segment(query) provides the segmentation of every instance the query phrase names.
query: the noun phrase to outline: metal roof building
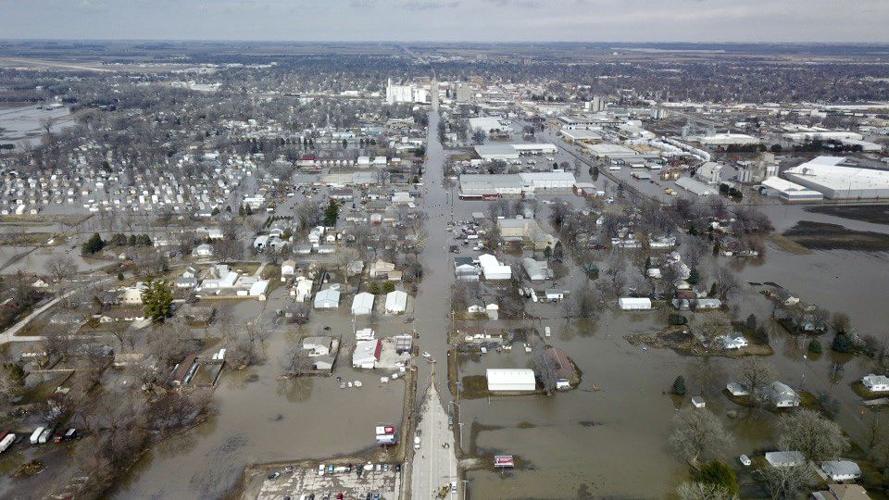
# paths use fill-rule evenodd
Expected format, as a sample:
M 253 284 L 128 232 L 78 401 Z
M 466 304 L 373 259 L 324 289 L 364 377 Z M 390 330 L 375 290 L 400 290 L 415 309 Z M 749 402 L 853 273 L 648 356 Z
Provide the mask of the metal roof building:
M 819 192 L 823 194 L 825 198 L 838 200 L 859 199 L 872 199 L 889 198 L 889 170 L 880 170 L 860 167 L 850 163 L 845 157 L 820 156 L 812 160 L 787 170 L 783 174 L 787 179 Z
M 319 309 L 335 309 L 339 307 L 340 291 L 336 288 L 328 288 L 318 292 L 315 297 L 314 302 L 314 308 Z
M 716 190 L 712 187 L 693 179 L 689 177 L 681 177 L 675 181 L 675 184 L 681 188 L 698 196 L 708 196 L 716 194 Z
M 810 189 L 805 186 L 774 176 L 764 179 L 762 185 L 768 190 L 777 194 L 780 199 L 790 202 L 819 201 L 825 198 L 821 192 Z
M 486 374 L 488 390 L 492 392 L 529 392 L 536 390 L 536 383 L 534 371 L 530 369 L 487 369 Z
M 397 314 L 405 312 L 407 305 L 407 292 L 397 290 L 386 294 L 385 311 L 388 314 Z
M 373 294 L 366 292 L 355 294 L 351 309 L 353 315 L 368 315 L 372 314 L 375 297 Z

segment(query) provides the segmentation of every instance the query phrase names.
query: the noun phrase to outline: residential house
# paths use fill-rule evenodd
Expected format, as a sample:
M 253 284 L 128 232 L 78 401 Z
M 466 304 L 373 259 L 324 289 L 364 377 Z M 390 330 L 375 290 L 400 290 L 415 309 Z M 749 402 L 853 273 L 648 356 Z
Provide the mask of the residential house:
M 356 316 L 365 315 L 370 315 L 373 311 L 375 297 L 373 294 L 366 292 L 355 294 L 351 308 L 352 314 Z
M 855 462 L 847 460 L 835 460 L 833 461 L 825 461 L 820 464 L 820 468 L 824 474 L 834 482 L 853 481 L 861 477 L 861 469 Z
M 340 293 L 339 285 L 332 285 L 328 288 L 320 291 L 315 295 L 314 304 L 314 309 L 335 309 L 339 307 Z
M 791 388 L 782 382 L 776 381 L 764 388 L 764 394 L 765 398 L 778 408 L 798 407 L 800 403 L 800 396 Z
M 883 392 L 889 392 L 889 377 L 882 375 L 869 374 L 861 378 L 861 382 L 868 391 L 876 393 Z

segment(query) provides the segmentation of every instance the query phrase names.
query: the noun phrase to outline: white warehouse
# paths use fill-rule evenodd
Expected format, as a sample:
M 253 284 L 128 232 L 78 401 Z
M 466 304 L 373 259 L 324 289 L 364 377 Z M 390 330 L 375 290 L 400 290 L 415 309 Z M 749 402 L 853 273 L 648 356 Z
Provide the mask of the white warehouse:
M 791 181 L 820 192 L 828 199 L 840 200 L 889 198 L 889 171 L 865 168 L 849 163 L 845 157 L 820 156 L 814 159 L 785 171 L 784 176 Z
M 530 369 L 486 369 L 486 375 L 488 391 L 493 392 L 533 392 L 536 388 L 536 384 L 534 371 Z

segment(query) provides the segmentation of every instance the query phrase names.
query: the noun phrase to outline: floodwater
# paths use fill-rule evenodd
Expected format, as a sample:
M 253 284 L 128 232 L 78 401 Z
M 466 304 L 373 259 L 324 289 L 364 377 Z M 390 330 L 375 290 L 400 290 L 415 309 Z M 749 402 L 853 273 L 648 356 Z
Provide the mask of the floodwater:
M 339 312 L 314 313 L 310 323 L 302 328 L 287 327 L 275 333 L 266 341 L 267 362 L 240 372 L 225 370 L 214 395 L 215 416 L 194 430 L 169 439 L 153 449 L 114 493 L 115 498 L 219 498 L 236 487 L 245 466 L 254 463 L 327 457 L 357 452 L 374 446 L 373 425 L 401 422 L 404 385 L 401 381 L 380 384 L 379 377 L 386 374 L 351 369 L 351 353 L 342 350 L 333 374 L 349 381 L 361 380 L 363 388 L 339 389 L 336 377 L 304 377 L 291 380 L 280 379 L 290 351 L 305 334 L 342 335 L 344 340 L 352 338 L 353 324 L 343 304 Z M 265 304 L 250 300 L 238 303 L 231 315 L 243 323 L 258 317 L 269 323 L 273 311 L 284 304 L 284 287 L 276 289 Z M 384 335 L 401 333 L 398 326 L 402 320 L 389 319 L 358 323 L 358 329 L 368 324 Z M 324 326 L 331 326 L 330 332 L 320 331 Z
M 20 107 L 0 109 L 0 142 L 6 143 L 11 142 L 16 144 L 17 148 L 26 143 L 33 145 L 38 144 L 43 133 L 43 123 L 51 119 L 52 126 L 51 130 L 55 131 L 73 125 L 72 118 L 67 107 L 52 109 L 39 109 L 37 104 Z
M 772 446 L 771 430 L 774 414 L 739 409 L 718 392 L 738 368 L 737 359 L 713 358 L 705 370 L 702 360 L 659 349 L 644 350 L 625 341 L 624 335 L 654 332 L 664 324 L 663 312 L 631 314 L 607 310 L 595 325 L 561 319 L 562 307 L 534 305 L 533 312 L 544 319 L 520 324 L 552 328 L 553 336 L 546 341 L 567 351 L 584 375 L 579 389 L 550 396 L 523 396 L 459 401 L 463 450 L 485 456 L 496 453 L 516 454 L 523 467 L 504 475 L 482 470 L 467 473 L 467 487 L 471 498 L 553 498 L 603 496 L 663 499 L 686 475 L 687 467 L 676 458 L 666 443 L 678 402 L 664 393 L 678 374 L 686 375 L 690 394 L 703 394 L 710 409 L 720 417 L 736 439 L 726 459 Z M 269 362 L 240 373 L 225 372 L 215 394 L 218 413 L 209 423 L 157 446 L 115 493 L 117 498 L 220 498 L 235 485 L 246 463 L 322 457 L 355 452 L 372 445 L 371 426 L 381 422 L 400 422 L 403 384 L 378 385 L 373 375 L 339 364 L 335 374 L 365 382 L 361 390 L 338 390 L 334 377 L 279 381 L 285 354 L 303 333 L 314 333 L 325 324 L 346 337 L 353 328 L 345 308 L 338 313 L 314 314 L 311 325 L 274 334 L 268 341 Z M 420 351 L 428 351 L 438 363 L 419 363 L 418 399 L 430 381 L 435 381 L 446 404 L 452 399 L 446 384 L 447 331 L 451 328 L 449 298 L 453 276 L 445 223 L 475 211 L 484 211 L 485 202 L 462 202 L 442 186 L 442 167 L 447 155 L 437 139 L 438 112 L 433 111 L 430 118 L 422 203 L 428 215 L 426 244 L 420 258 L 426 272 L 415 301 L 415 322 L 409 326 L 398 320 L 374 320 L 377 331 L 388 336 L 414 327 L 419 334 Z M 878 329 L 889 320 L 881 279 L 889 268 L 886 255 L 822 250 L 805 255 L 788 254 L 771 244 L 764 262 L 744 265 L 740 272 L 743 281 L 773 281 L 830 310 L 846 310 L 859 330 L 886 335 Z M 866 361 L 840 357 L 828 352 L 817 358 L 803 358 L 806 342 L 775 331 L 772 336 L 775 354 L 767 359 L 786 383 L 813 393 L 825 393 L 839 402 L 838 422 L 855 438 L 861 434 L 863 415 L 849 384 L 869 371 Z M 460 361 L 461 375 L 484 373 L 485 368 L 529 366 L 529 361 L 518 345 L 509 353 L 493 353 Z M 803 212 L 799 207 L 764 207 L 780 232 L 801 219 L 836 223 L 839 218 Z M 235 317 L 245 320 L 261 315 L 265 321 L 283 299 L 279 289 L 265 306 L 251 301 L 237 305 Z M 747 288 L 738 313 L 756 312 L 761 318 L 768 315 L 769 303 Z M 888 231 L 889 227 L 839 219 L 853 229 Z M 728 410 L 736 410 L 740 415 L 730 419 Z M 573 282 L 580 278 L 570 274 L 564 281 Z M 501 322 L 497 325 L 517 326 L 521 323 Z M 705 371 L 711 382 L 702 382 Z

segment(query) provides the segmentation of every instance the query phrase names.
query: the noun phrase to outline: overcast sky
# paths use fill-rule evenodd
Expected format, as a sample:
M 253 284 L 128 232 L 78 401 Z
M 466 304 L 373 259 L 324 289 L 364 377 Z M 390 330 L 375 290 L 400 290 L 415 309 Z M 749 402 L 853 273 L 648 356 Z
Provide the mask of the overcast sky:
M 748 42 L 790 41 L 807 42 L 889 42 L 889 0 L 0 0 L 0 38 L 181 39 L 235 40 L 359 41 L 366 40 L 403 41 L 725 41 Z

